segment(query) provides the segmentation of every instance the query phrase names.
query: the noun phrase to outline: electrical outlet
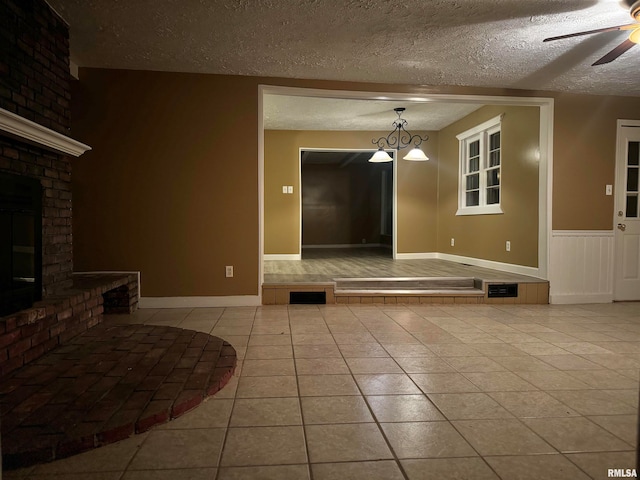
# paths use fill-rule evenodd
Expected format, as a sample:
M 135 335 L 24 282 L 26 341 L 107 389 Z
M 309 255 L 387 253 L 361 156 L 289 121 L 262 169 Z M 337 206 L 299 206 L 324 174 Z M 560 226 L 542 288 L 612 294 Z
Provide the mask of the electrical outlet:
M 452 247 L 455 246 L 455 239 L 453 238 L 451 238 L 450 244 Z
M 511 245 L 510 241 L 506 241 L 506 251 L 509 252 L 511 251 Z
M 232 266 L 225 266 L 225 274 L 226 278 L 232 278 L 234 275 L 234 267 Z

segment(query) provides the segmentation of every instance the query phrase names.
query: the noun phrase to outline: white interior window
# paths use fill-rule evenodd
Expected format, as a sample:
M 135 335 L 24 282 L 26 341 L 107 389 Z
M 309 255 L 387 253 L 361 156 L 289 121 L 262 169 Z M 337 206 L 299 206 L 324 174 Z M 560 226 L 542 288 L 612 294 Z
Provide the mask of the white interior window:
M 497 214 L 503 213 L 501 206 L 501 120 L 502 116 L 498 116 L 458 135 L 460 160 L 459 181 L 459 200 L 456 215 Z

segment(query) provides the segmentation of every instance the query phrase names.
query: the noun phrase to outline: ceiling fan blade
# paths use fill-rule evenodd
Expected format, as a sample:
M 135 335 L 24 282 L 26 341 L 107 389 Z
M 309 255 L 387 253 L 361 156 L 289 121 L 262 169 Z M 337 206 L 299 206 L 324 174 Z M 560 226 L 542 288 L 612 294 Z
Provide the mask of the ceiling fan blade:
M 592 30 L 586 31 L 563 35 L 547 38 L 544 39 L 543 42 L 553 41 L 558 40 L 575 37 L 593 34 L 607 32 L 625 30 L 630 30 L 638 26 L 637 22 L 632 24 L 629 24 L 610 27 Z
M 627 39 L 604 56 L 595 62 L 592 66 L 600 65 L 604 64 L 609 63 L 616 59 L 624 53 L 635 45 L 635 43 L 628 39 Z

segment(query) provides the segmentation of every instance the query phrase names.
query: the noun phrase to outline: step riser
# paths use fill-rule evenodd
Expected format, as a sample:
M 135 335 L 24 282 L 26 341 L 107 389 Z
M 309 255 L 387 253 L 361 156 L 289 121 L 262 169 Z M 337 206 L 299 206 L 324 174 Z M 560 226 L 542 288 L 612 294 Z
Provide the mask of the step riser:
M 474 278 L 381 278 L 377 279 L 336 279 L 336 293 L 351 292 L 404 292 L 408 291 L 412 292 L 417 291 L 423 292 L 442 291 L 448 293 L 457 293 L 468 292 L 472 294 L 476 294 L 482 291 L 482 281 Z

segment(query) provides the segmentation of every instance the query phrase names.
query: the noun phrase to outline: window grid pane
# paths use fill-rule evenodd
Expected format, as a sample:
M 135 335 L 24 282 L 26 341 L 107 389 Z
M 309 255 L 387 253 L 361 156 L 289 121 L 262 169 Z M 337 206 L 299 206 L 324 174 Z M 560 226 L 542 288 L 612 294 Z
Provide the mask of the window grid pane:
M 640 165 L 640 142 L 629 142 L 628 147 L 628 166 L 636 166 Z
M 478 129 L 466 138 L 460 138 L 461 158 L 461 167 L 459 180 L 460 202 L 460 207 L 478 207 L 500 204 L 501 190 L 501 138 L 500 123 L 494 123 L 478 133 Z
M 500 149 L 500 131 L 499 131 L 490 135 L 490 145 L 489 147 L 490 151 L 496 150 Z
M 479 139 L 469 143 L 469 151 L 468 156 L 471 157 L 478 157 L 480 154 L 480 143 Z
M 638 195 L 628 194 L 626 200 L 626 218 L 638 218 Z
M 491 169 L 486 171 L 487 176 L 486 174 L 487 183 L 487 187 L 494 187 L 499 186 L 500 182 L 500 170 L 498 169 Z
M 500 189 L 498 188 L 488 188 L 487 191 L 487 204 L 498 204 L 500 201 Z
M 495 167 L 500 165 L 500 150 L 495 150 L 497 151 L 491 151 L 489 154 L 489 163 L 488 167 Z
M 467 191 L 480 189 L 479 188 L 479 175 L 478 173 L 467 176 L 466 183 L 466 189 Z
M 470 173 L 479 171 L 480 159 L 480 157 L 474 157 L 469 159 L 469 163 L 468 172 Z
M 488 167 L 494 167 L 500 165 L 500 131 L 494 133 L 489 136 L 489 158 Z
M 628 167 L 627 172 L 627 192 L 638 192 L 638 187 L 639 167 Z

